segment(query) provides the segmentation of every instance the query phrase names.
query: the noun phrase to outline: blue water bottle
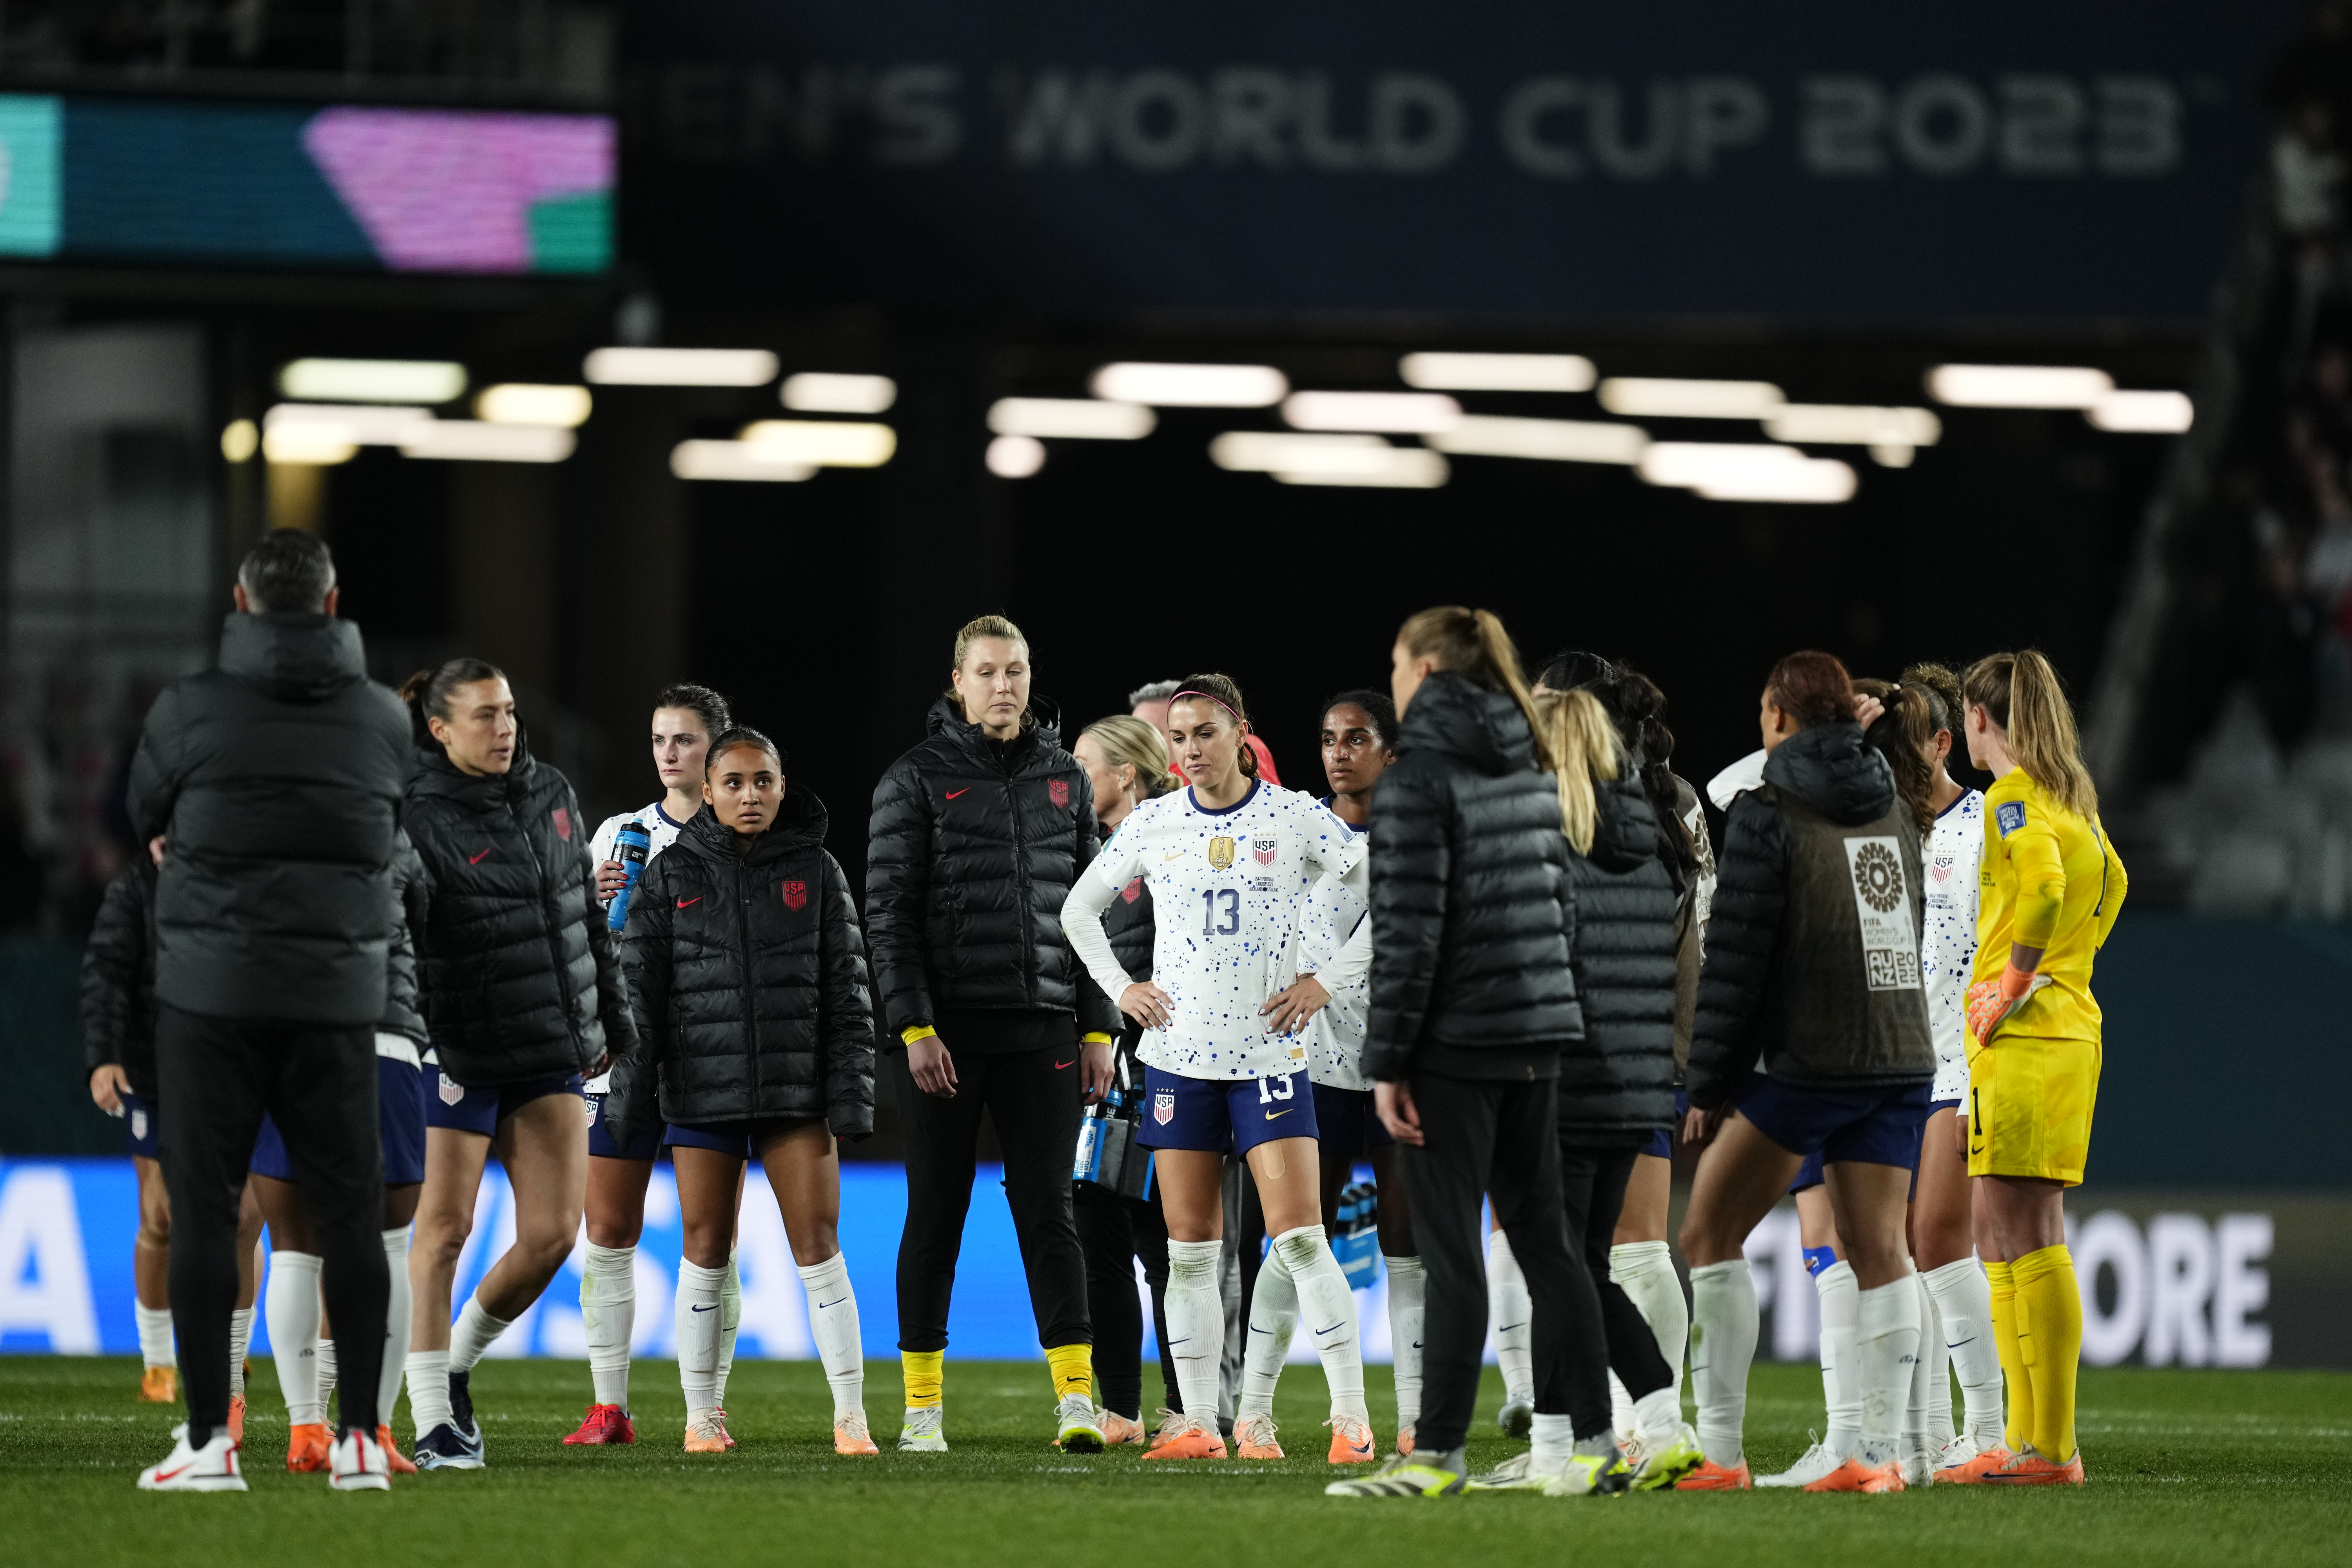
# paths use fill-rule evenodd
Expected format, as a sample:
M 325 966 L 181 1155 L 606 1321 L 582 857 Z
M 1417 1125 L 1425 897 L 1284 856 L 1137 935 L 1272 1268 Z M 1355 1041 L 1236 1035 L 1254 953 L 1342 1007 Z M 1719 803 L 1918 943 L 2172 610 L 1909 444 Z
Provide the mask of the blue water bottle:
M 643 825 L 633 820 L 622 824 L 615 836 L 612 857 L 623 866 L 625 882 L 611 900 L 608 915 L 608 929 L 617 933 L 624 929 L 631 896 L 646 863 L 650 849 L 650 835 Z

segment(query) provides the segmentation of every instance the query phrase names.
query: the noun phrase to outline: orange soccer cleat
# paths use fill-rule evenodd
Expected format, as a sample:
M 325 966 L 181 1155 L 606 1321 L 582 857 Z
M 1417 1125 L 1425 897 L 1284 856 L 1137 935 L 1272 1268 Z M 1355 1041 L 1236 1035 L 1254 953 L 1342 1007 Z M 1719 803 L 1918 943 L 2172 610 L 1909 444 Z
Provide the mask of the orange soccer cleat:
M 2012 1485 L 2084 1485 L 2086 1478 L 2079 1449 L 2069 1461 L 2062 1465 L 2048 1459 L 2029 1447 L 2011 1458 L 2007 1463 L 1988 1472 L 1982 1479 L 1986 1484 Z
M 1417 1423 L 1402 1425 L 1396 1438 L 1396 1454 L 1400 1457 L 1410 1457 L 1414 1451 Z
M 388 1423 L 380 1423 L 375 1430 L 378 1446 L 383 1450 L 389 1474 L 404 1475 L 418 1473 L 416 1464 L 398 1449 L 393 1439 Z
M 1226 1444 L 1212 1421 L 1198 1417 L 1178 1417 L 1184 1425 L 1145 1455 L 1146 1461 L 1227 1458 Z
M 599 1446 L 633 1444 L 635 1440 L 633 1422 L 625 1408 L 617 1405 L 594 1404 L 590 1406 L 580 1427 L 562 1439 L 566 1446 Z
M 172 1404 L 179 1399 L 175 1367 L 165 1365 L 144 1367 L 138 1398 L 141 1402 Z
M 1327 1461 L 1334 1465 L 1371 1463 L 1377 1457 L 1375 1441 L 1368 1425 L 1351 1416 L 1334 1416 L 1325 1424 L 1332 1428 L 1333 1435 Z
M 688 1453 L 722 1454 L 727 1451 L 726 1435 L 714 1412 L 706 1411 L 691 1417 L 688 1423 L 683 1440 L 683 1450 Z
M 327 1427 L 322 1424 L 298 1424 L 290 1426 L 286 1465 L 288 1471 L 294 1473 L 313 1473 L 325 1471 L 329 1465 L 330 1438 Z
M 1271 1460 L 1284 1458 L 1284 1451 L 1276 1439 L 1276 1426 L 1269 1413 L 1255 1413 L 1242 1416 L 1236 1421 L 1234 1436 L 1236 1458 Z
M 1801 1488 L 1807 1493 L 1849 1492 L 1874 1494 L 1906 1490 L 1900 1462 L 1892 1462 L 1874 1467 L 1856 1458 L 1848 1458 L 1837 1468 Z
M 1958 1464 L 1936 1470 L 1934 1480 L 1938 1484 L 1978 1484 L 1987 1480 L 1990 1472 L 2009 1464 L 2015 1456 L 2003 1446 L 1995 1445 Z
M 1100 1415 L 1100 1423 L 1106 1446 L 1141 1446 L 1146 1442 L 1147 1431 L 1139 1419 L 1130 1418 L 1105 1409 Z
M 1148 1450 L 1155 1452 L 1189 1429 L 1188 1418 L 1184 1415 L 1162 1407 L 1158 1413 L 1161 1422 L 1148 1440 Z
M 835 1449 L 836 1455 L 847 1457 L 877 1455 L 879 1449 L 871 1437 L 864 1412 L 860 1409 L 849 1412 L 837 1418 L 834 1429 Z
M 247 1403 L 242 1395 L 234 1395 L 231 1402 L 227 1426 L 233 1441 L 241 1447 Z
M 1674 1484 L 1674 1490 L 1738 1490 L 1751 1489 L 1753 1483 L 1749 1467 L 1744 1458 L 1736 1468 L 1727 1468 L 1710 1461 L 1704 1462 L 1695 1470 Z

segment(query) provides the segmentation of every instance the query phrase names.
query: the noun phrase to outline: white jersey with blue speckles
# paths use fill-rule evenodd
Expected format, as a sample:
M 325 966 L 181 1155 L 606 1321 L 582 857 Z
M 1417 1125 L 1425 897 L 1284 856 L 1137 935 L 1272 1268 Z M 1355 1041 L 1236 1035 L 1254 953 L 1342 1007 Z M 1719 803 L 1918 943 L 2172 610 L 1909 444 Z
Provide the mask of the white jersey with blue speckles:
M 614 858 L 614 848 L 620 827 L 626 823 L 637 823 L 646 830 L 649 839 L 647 865 L 676 840 L 684 826 L 670 819 L 659 801 L 638 810 L 616 815 L 604 820 L 592 837 L 590 847 L 592 862 L 599 868 Z M 586 1093 L 600 1094 L 609 1091 L 610 1071 L 589 1080 L 584 1087 Z
M 1964 1099 L 1968 1082 L 1965 1029 L 1965 994 L 1977 950 L 1979 868 L 1984 842 L 1983 795 L 1971 788 L 1939 815 L 1927 846 L 1925 927 L 1921 946 L 1922 973 L 1937 1065 L 1931 1098 L 1940 1101 Z
M 1218 811 L 1201 808 L 1189 787 L 1137 805 L 1080 879 L 1104 905 L 1139 875 L 1151 887 L 1156 929 L 1151 981 L 1173 999 L 1169 1027 L 1143 1032 L 1138 1053 L 1146 1063 L 1189 1078 L 1234 1081 L 1299 1071 L 1306 1067 L 1306 1036 L 1270 1036 L 1258 1009 L 1296 978 L 1299 907 L 1320 877 L 1343 877 L 1364 860 L 1365 843 L 1317 799 L 1261 781 L 1237 805 Z
M 1369 1024 L 1370 986 L 1368 974 L 1351 983 L 1328 983 L 1331 1001 L 1309 1021 L 1307 1030 L 1310 1081 L 1328 1088 L 1361 1091 L 1373 1087 L 1361 1071 L 1360 1059 Z M 1300 905 L 1296 962 L 1299 973 L 1322 973 L 1370 911 L 1367 894 L 1337 877 L 1318 879 Z M 1344 824 L 1360 840 L 1370 830 Z

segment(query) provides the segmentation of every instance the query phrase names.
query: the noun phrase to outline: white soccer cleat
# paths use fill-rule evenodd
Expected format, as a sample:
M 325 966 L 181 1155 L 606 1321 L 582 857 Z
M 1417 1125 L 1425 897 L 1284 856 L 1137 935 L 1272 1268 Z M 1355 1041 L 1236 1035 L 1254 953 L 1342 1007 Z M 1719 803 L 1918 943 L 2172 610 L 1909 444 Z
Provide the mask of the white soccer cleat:
M 2007 1451 L 1998 1436 L 1989 1443 L 1981 1442 L 1969 1432 L 1963 1431 L 1944 1445 L 1934 1460 L 1934 1470 L 1938 1473 L 1965 1466 L 1980 1455 L 1996 1451 Z
M 1564 1463 L 1549 1465 L 1538 1469 L 1536 1465 L 1531 1450 L 1512 1456 L 1484 1475 L 1470 1478 L 1465 1484 L 1468 1490 L 1520 1490 L 1541 1491 L 1564 1469 Z
M 142 1472 L 138 1481 L 139 1489 L 153 1491 L 242 1492 L 249 1489 L 241 1474 L 237 1444 L 225 1427 L 216 1429 L 203 1448 L 192 1448 L 187 1442 L 187 1429 L 184 1424 L 173 1428 L 174 1447 L 164 1461 Z
M 1906 1456 L 1901 1464 L 1902 1474 L 1907 1489 L 1932 1485 L 1936 1463 L 1936 1451 L 1930 1448 L 1923 1436 L 1916 1443 L 1906 1443 Z
M 1801 1489 L 1832 1474 L 1843 1465 L 1848 1456 L 1832 1448 L 1825 1442 L 1817 1438 L 1801 1458 L 1788 1469 L 1779 1473 L 1756 1477 L 1752 1484 L 1759 1489 Z
M 331 1489 L 339 1491 L 389 1490 L 389 1460 L 373 1433 L 353 1429 L 338 1437 L 330 1448 L 329 1471 Z
M 1497 1412 L 1496 1424 L 1505 1435 L 1517 1440 L 1527 1440 L 1531 1433 L 1533 1410 L 1532 1398 L 1509 1397 Z
M 1055 1443 L 1067 1453 L 1100 1453 L 1107 1446 L 1098 1413 L 1087 1394 L 1073 1394 L 1059 1400 L 1056 1410 L 1057 1436 Z
M 905 1407 L 902 1430 L 895 1446 L 902 1452 L 945 1453 L 949 1447 L 943 1432 L 944 1417 L 943 1405 Z

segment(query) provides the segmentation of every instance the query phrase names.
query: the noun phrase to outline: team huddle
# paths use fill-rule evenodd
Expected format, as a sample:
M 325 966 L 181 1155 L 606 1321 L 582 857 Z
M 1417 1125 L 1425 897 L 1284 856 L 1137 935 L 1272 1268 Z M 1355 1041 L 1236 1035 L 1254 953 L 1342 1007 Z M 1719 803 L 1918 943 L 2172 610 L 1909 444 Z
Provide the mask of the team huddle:
M 831 817 L 779 747 L 703 686 L 663 689 L 651 716 L 660 799 L 586 832 L 569 781 L 528 753 L 507 679 L 485 661 L 457 658 L 405 683 L 405 716 L 361 676 L 323 545 L 273 533 L 246 563 L 219 668 L 167 691 L 142 740 L 131 806 L 152 851 L 110 889 L 83 985 L 94 1097 L 128 1115 L 141 1173 L 142 1397 L 170 1402 L 184 1370 L 189 1419 L 142 1489 L 238 1490 L 257 1222 L 273 1233 L 263 1301 L 290 1426 L 287 1468 L 371 1490 L 399 1471 L 486 1466 L 470 1373 L 579 1248 L 593 1399 L 569 1445 L 635 1443 L 629 1393 L 638 1246 L 655 1161 L 674 1164 L 684 1242 L 673 1310 L 688 1453 L 722 1455 L 740 1289 L 734 1244 L 747 1166 L 763 1169 L 803 1281 L 841 1456 L 871 1456 L 857 1304 L 837 1235 L 840 1144 L 873 1133 L 877 1076 L 888 1078 L 906 1148 L 908 1205 L 896 1268 L 905 1453 L 944 1452 L 949 1305 L 988 1110 L 1066 1453 L 1138 1447 L 1149 1464 L 1282 1457 L 1272 1397 L 1302 1318 L 1328 1382 L 1332 1497 L 1790 1488 L 1877 1493 L 1931 1484 L 2081 1484 L 2073 1406 L 2082 1316 L 2060 1200 L 2084 1174 L 2101 1052 L 2090 972 L 2126 892 L 2054 672 L 2032 651 L 1859 681 L 1826 653 L 1790 654 L 1763 684 L 1758 752 L 1711 781 L 1723 841 L 1672 763 L 1664 693 L 1633 669 L 1589 653 L 1556 655 L 1530 681 L 1492 614 L 1441 606 L 1400 628 L 1386 685 L 1333 696 L 1318 723 L 1325 794 L 1284 789 L 1231 677 L 1159 683 L 1064 744 L 1020 628 L 992 615 L 962 628 L 927 734 L 876 787 L 863 907 L 825 844 Z M 310 832 L 311 860 L 339 862 L 298 934 L 335 972 L 286 1006 L 258 1006 L 217 974 L 254 851 L 219 815 L 285 760 L 229 759 L 217 737 L 264 703 L 278 743 L 332 753 L 347 833 Z M 1759 1314 L 1744 1241 L 1793 1192 L 1820 1300 L 1827 1434 L 1788 1472 L 1752 1476 L 1741 1436 Z M 1331 1227 L 1375 1208 L 1394 1358 L 1397 1430 L 1372 1431 L 1354 1292 Z M 461 1305 L 451 1297 L 491 1152 L 514 1190 L 514 1239 Z M 1507 1385 L 1499 1423 L 1528 1447 L 1473 1476 L 1465 1447 L 1490 1337 Z M 1675 1142 L 1703 1145 L 1683 1226 L 1687 1300 L 1665 1235 Z M 1137 1262 L 1150 1286 L 1167 1405 L 1144 1417 Z M 404 1380 L 416 1438 L 404 1456 L 388 1424 Z M 1996 782 L 1979 795 L 1947 770 L 1955 745 Z M 280 820 L 327 809 L 292 784 Z

